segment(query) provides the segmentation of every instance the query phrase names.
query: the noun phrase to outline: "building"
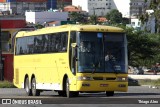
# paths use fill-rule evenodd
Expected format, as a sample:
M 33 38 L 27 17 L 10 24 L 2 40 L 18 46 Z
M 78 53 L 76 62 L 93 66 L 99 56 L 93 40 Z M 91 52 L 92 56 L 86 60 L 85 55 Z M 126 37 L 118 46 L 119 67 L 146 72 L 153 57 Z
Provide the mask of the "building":
M 0 10 L 3 11 L 9 11 L 11 15 L 12 14 L 24 14 L 26 10 L 27 11 L 42 11 L 46 10 L 46 6 L 47 0 L 0 0 Z
M 72 5 L 72 0 L 57 0 L 57 9 L 63 9 L 65 6 Z M 83 1 L 84 1 L 85 0 L 83 0 Z
M 7 16 L 0 16 L 1 32 L 0 31 L 1 35 L 0 34 L 1 38 L 0 44 L 1 43 L 0 47 L 2 51 L 2 73 L 0 70 L 1 77 L 2 75 L 2 80 L 4 80 L 11 81 L 12 83 L 13 77 L 13 53 L 12 49 L 13 51 L 14 42 L 13 42 L 15 34 L 22 28 L 24 28 L 26 26 L 26 22 L 24 17 L 18 15 L 14 16 L 16 15 L 9 16 L 11 15 Z
M 100 22 L 104 23 L 108 21 L 105 17 L 98 17 L 98 22 Z
M 139 19 L 135 18 L 134 18 L 132 19 L 131 20 L 131 26 L 136 29 L 140 29 L 141 25 L 141 21 Z
M 132 19 L 132 17 L 135 18 L 139 18 L 139 16 L 143 14 L 145 10 L 145 6 L 146 6 L 145 0 L 131 0 L 130 5 L 130 15 Z
M 46 22 L 55 21 L 67 21 L 67 20 L 69 16 L 68 17 L 68 12 L 51 12 L 46 11 L 42 12 L 26 12 L 25 14 L 26 18 L 26 22 L 32 23 L 35 24 L 39 23 L 40 24 L 45 24 Z
M 62 10 L 65 6 L 72 5 L 72 0 L 47 0 L 47 10 L 60 9 Z
M 79 7 L 71 5 L 67 5 L 69 6 L 65 6 L 63 9 L 64 12 L 69 12 L 70 13 L 75 12 L 83 14 L 87 14 L 87 12 L 82 10 L 82 9 L 79 5 Z
M 57 9 L 57 0 L 47 0 L 47 10 Z
M 129 17 L 129 6 L 130 0 L 125 0 L 125 3 L 124 0 L 84 0 L 82 3 L 82 0 L 72 0 L 72 5 L 79 6 L 83 7 L 82 8 L 82 10 L 86 11 L 90 14 L 88 15 L 94 15 L 94 14 L 98 16 L 103 16 L 105 15 L 113 9 L 117 9 L 118 10 L 122 13 L 123 17 Z M 123 6 L 122 4 L 123 1 Z
M 79 6 L 83 8 L 81 9 L 87 12 L 88 12 L 89 15 L 92 15 L 103 16 L 108 12 L 110 11 L 111 7 L 110 8 L 111 5 L 110 0 L 84 0 L 82 3 L 82 0 L 72 0 L 72 5 Z

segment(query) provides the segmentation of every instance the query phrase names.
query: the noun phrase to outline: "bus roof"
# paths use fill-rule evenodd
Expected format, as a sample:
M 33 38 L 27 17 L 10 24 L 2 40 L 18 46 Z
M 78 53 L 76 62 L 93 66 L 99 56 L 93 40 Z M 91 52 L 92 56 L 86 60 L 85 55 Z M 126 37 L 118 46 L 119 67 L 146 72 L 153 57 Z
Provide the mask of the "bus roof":
M 49 27 L 40 29 L 33 31 L 22 31 L 17 34 L 16 37 L 20 37 L 27 36 L 36 35 L 47 34 L 59 32 L 72 31 L 82 31 L 91 32 L 89 31 L 96 32 L 123 32 L 125 31 L 121 28 L 109 26 L 101 25 L 61 25 L 63 26 Z

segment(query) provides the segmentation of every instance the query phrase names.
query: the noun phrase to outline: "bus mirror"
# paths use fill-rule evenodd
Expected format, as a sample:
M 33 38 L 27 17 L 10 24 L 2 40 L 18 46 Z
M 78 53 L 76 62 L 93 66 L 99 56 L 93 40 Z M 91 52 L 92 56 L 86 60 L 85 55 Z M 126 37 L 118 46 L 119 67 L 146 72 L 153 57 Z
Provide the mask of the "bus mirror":
M 70 45 L 74 48 L 77 47 L 77 43 L 73 43 Z

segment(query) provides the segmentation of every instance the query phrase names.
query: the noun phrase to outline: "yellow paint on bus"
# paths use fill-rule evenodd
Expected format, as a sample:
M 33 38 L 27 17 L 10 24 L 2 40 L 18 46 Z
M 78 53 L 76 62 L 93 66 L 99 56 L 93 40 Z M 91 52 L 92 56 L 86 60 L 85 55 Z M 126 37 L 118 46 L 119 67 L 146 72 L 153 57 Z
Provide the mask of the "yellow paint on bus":
M 14 65 L 14 85 L 20 88 L 25 88 L 28 95 L 39 95 L 41 91 L 46 90 L 53 90 L 58 91 L 59 95 L 61 95 L 69 97 L 78 95 L 79 92 L 100 92 L 105 91 L 107 96 L 112 96 L 114 93 L 114 91 L 122 91 L 126 92 L 128 88 L 127 69 L 127 51 L 125 35 L 124 30 L 120 28 L 108 26 L 98 25 L 64 25 L 62 26 L 45 28 L 33 31 L 25 31 L 19 32 L 16 36 L 15 40 Z M 115 62 L 119 64 L 112 64 L 111 66 L 115 67 L 115 71 L 107 71 L 104 55 L 105 50 L 105 46 L 112 46 L 111 44 L 107 45 L 107 40 L 110 44 L 113 38 L 115 43 L 120 44 L 123 49 L 118 53 L 123 56 L 122 60 L 118 60 L 121 57 L 117 57 L 117 62 Z M 87 44 L 91 43 L 91 47 L 96 51 L 90 52 L 91 51 L 84 52 L 80 51 L 80 42 L 83 41 Z M 121 38 L 118 37 L 119 33 L 121 36 Z M 108 35 L 111 35 L 110 38 L 108 39 Z M 100 51 L 99 48 L 103 48 Z M 116 52 L 114 50 L 114 55 Z M 114 38 L 111 37 L 114 35 Z M 120 39 L 116 39 L 117 37 Z M 95 46 L 98 45 L 98 47 Z

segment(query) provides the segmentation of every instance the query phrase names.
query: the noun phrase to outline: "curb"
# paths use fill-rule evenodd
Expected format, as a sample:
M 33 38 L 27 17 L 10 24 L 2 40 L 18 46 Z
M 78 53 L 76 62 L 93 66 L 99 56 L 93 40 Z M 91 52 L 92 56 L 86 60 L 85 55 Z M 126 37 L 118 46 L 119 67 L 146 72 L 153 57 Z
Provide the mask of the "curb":
M 151 88 L 156 89 L 160 89 L 160 86 L 156 86 L 148 85 L 140 85 L 142 86 Z

